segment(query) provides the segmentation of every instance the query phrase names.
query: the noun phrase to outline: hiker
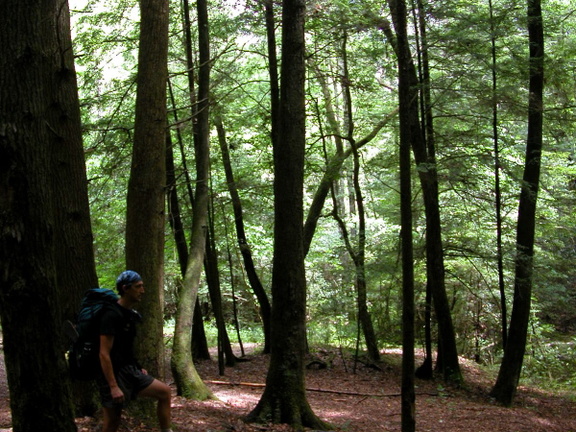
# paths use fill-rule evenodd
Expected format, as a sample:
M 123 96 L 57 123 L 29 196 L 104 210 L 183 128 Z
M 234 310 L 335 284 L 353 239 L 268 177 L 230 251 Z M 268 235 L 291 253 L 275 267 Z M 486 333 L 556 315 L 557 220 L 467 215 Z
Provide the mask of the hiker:
M 157 413 L 160 426 L 162 432 L 172 432 L 171 425 L 171 390 L 169 386 L 147 374 L 146 370 L 139 365 L 134 355 L 134 341 L 136 334 L 136 323 L 141 320 L 141 316 L 133 309 L 136 304 L 140 302 L 144 292 L 144 284 L 139 274 L 131 270 L 127 270 L 120 274 L 116 281 L 116 288 L 120 296 L 118 302 L 110 306 L 103 312 L 100 323 L 100 346 L 99 355 L 102 372 L 98 379 L 98 383 L 103 407 L 103 427 L 102 432 L 115 432 L 119 429 L 123 405 L 139 396 L 157 399 Z

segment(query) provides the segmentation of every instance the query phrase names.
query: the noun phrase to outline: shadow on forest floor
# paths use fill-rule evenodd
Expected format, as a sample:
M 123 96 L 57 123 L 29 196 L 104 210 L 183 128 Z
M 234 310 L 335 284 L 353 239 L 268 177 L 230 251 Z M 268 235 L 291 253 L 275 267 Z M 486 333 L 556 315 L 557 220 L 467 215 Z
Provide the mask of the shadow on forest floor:
M 520 387 L 514 406 L 510 408 L 499 407 L 487 395 L 494 381 L 475 364 L 462 359 L 462 367 L 466 385 L 462 388 L 449 388 L 439 381 L 417 381 L 416 396 L 416 431 L 421 432 L 576 432 L 576 404 L 572 401 L 575 395 L 558 395 L 543 389 Z M 401 431 L 400 400 L 400 352 L 387 350 L 380 371 L 358 363 L 356 373 L 352 373 L 352 361 L 330 352 L 320 351 L 319 356 L 330 360 L 328 369 L 308 369 L 306 378 L 308 400 L 317 415 L 335 426 L 336 430 L 351 432 Z M 227 368 L 224 376 L 218 376 L 218 366 L 216 360 L 199 362 L 196 369 L 219 400 L 199 402 L 173 396 L 173 419 L 176 431 L 221 432 L 292 431 L 286 425 L 261 425 L 245 424 L 242 419 L 255 407 L 263 391 L 269 356 L 250 354 L 245 361 L 232 368 Z M 0 366 L 0 432 L 10 432 L 10 415 L 4 365 L 2 360 Z M 120 432 L 149 432 L 157 430 L 132 418 L 125 418 Z M 77 422 L 79 432 L 99 431 L 99 419 L 81 417 Z

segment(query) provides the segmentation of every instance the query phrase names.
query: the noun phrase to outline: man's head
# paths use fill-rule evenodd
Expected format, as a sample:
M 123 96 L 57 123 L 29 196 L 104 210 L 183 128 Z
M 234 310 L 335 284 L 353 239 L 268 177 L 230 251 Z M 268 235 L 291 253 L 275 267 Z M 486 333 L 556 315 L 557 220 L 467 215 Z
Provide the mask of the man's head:
M 123 296 L 126 289 L 130 287 L 135 283 L 142 281 L 142 279 L 140 275 L 134 271 L 130 270 L 126 270 L 119 275 L 116 281 L 116 288 L 121 297 Z

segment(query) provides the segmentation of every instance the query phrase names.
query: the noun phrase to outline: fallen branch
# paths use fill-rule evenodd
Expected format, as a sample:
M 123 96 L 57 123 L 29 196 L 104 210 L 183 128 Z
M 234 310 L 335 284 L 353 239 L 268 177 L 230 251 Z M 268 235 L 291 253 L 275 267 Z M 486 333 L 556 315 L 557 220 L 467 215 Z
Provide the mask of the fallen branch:
M 306 388 L 306 391 L 315 392 L 337 394 L 356 396 L 369 397 L 400 397 L 402 393 L 389 393 L 385 394 L 379 393 L 363 393 L 339 390 L 335 390 L 314 388 Z M 240 382 L 206 380 L 205 383 L 210 384 L 220 385 L 239 386 L 243 386 L 259 388 L 264 388 L 265 384 L 260 383 Z M 436 396 L 439 394 L 436 392 L 420 392 L 415 395 L 423 395 Z

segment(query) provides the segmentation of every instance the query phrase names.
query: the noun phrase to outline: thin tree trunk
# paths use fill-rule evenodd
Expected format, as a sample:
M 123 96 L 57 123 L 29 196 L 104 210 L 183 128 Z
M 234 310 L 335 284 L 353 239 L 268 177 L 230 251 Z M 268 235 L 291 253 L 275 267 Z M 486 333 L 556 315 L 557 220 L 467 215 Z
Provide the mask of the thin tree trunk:
M 501 197 L 500 178 L 500 155 L 498 125 L 497 75 L 496 46 L 495 26 L 494 21 L 492 0 L 489 0 L 490 16 L 491 42 L 492 66 L 492 110 L 493 118 L 492 122 L 494 149 L 494 177 L 496 224 L 497 261 L 498 283 L 500 295 L 501 317 L 501 326 L 502 344 L 504 350 L 507 343 L 507 306 L 505 286 L 502 241 L 503 234 L 502 225 Z
M 240 324 L 238 316 L 238 309 L 236 289 L 236 278 L 234 270 L 234 266 L 231 249 L 229 242 L 228 230 L 227 221 L 225 217 L 224 222 L 226 242 L 226 251 L 228 267 L 230 275 L 231 294 L 232 298 L 233 316 L 236 333 L 237 338 L 241 352 L 241 358 L 245 358 L 245 352 L 242 340 L 240 328 Z
M 410 80 L 409 90 L 412 92 L 410 100 L 410 113 L 412 148 L 422 189 L 426 218 L 426 251 L 428 282 L 432 291 L 433 300 L 438 326 L 440 342 L 438 348 L 442 361 L 437 363 L 445 380 L 451 382 L 460 383 L 462 379 L 459 363 L 454 328 L 452 321 L 451 312 L 445 288 L 444 255 L 441 231 L 441 224 L 438 194 L 438 178 L 435 158 L 427 149 L 418 114 L 418 97 L 417 93 L 419 85 L 415 67 L 410 52 L 405 54 L 410 56 L 410 67 L 408 71 Z M 402 55 L 388 24 L 381 21 L 381 27 L 396 50 L 398 56 Z M 395 11 L 391 8 L 393 20 L 398 33 L 398 17 Z
M 406 18 L 407 14 L 404 0 L 390 0 L 390 9 L 395 18 L 398 49 L 399 103 L 400 111 L 400 169 L 402 268 L 403 277 L 402 288 L 402 332 L 403 336 L 401 416 L 402 422 L 402 432 L 414 432 L 416 423 L 415 414 L 414 363 L 414 275 L 412 225 L 411 170 L 410 149 L 415 139 L 414 135 L 419 133 L 419 129 L 414 129 L 412 124 L 413 96 L 411 89 L 412 84 L 410 75 L 413 70 L 413 65 L 408 42 Z
M 419 67 L 422 85 L 421 98 L 421 116 L 423 124 L 423 130 L 427 151 L 433 161 L 435 161 L 435 142 L 430 87 L 431 86 L 428 56 L 428 47 L 424 4 L 422 0 L 417 0 L 418 8 L 417 20 L 415 19 L 417 29 L 415 33 L 419 38 L 421 46 L 418 51 L 419 55 Z M 428 281 L 426 285 L 425 316 L 425 358 L 423 363 L 418 369 L 416 373 L 419 378 L 429 379 L 433 378 L 432 343 L 431 321 L 432 317 L 431 309 L 432 307 L 433 295 L 430 280 L 433 276 L 430 272 L 430 263 L 427 264 Z
M 218 334 L 219 348 L 220 346 L 226 362 L 219 365 L 222 376 L 224 373 L 224 366 L 234 366 L 236 363 L 236 357 L 232 349 L 224 318 L 222 303 L 222 298 L 219 269 L 218 264 L 218 255 L 214 239 L 214 228 L 213 215 L 209 219 L 209 226 L 208 237 L 206 241 L 205 268 L 205 273 L 214 315 L 216 322 Z
M 333 210 L 332 214 L 340 228 L 346 248 L 355 266 L 357 299 L 358 323 L 364 337 L 369 358 L 373 362 L 378 362 L 380 359 L 380 355 L 377 342 L 367 304 L 367 296 L 365 274 L 365 224 L 364 209 L 361 192 L 358 181 L 359 169 L 359 157 L 358 152 L 355 152 L 354 161 L 355 166 L 354 173 L 354 181 L 359 213 L 358 249 L 354 250 L 350 240 L 350 236 L 344 220 L 340 217 L 338 209 L 338 201 L 333 192 Z
M 428 282 L 426 286 L 425 303 L 424 329 L 425 335 L 425 358 L 422 364 L 417 369 L 415 372 L 417 378 L 428 380 L 433 378 L 432 341 L 432 321 L 431 317 L 432 313 L 432 294 Z
M 358 148 L 354 139 L 354 127 L 352 99 L 349 85 L 345 85 L 344 93 L 346 102 L 347 122 L 347 137 L 353 152 L 353 173 L 352 182 L 354 199 L 353 203 L 356 207 L 358 215 L 358 249 L 355 261 L 358 314 L 366 343 L 368 355 L 372 361 L 377 362 L 381 359 L 371 317 L 368 308 L 366 281 L 365 264 L 366 226 L 365 210 L 363 196 L 360 184 L 360 156 Z M 349 78 L 347 48 L 347 37 L 345 33 L 342 50 L 344 76 Z
M 237 241 L 243 258 L 244 266 L 250 285 L 259 303 L 260 311 L 264 332 L 264 353 L 269 353 L 270 347 L 270 321 L 271 309 L 270 302 L 254 266 L 251 249 L 249 245 L 245 231 L 241 199 L 240 198 L 234 177 L 224 128 L 220 117 L 216 116 L 215 120 L 222 157 L 228 188 L 231 198 L 234 212 Z
M 540 0 L 528 0 L 528 24 L 530 64 L 528 115 L 528 129 L 524 172 L 518 212 L 515 281 L 513 306 L 507 343 L 497 380 L 491 394 L 496 400 L 505 405 L 511 405 L 518 385 L 525 352 L 530 314 L 533 274 L 533 264 L 536 212 L 536 207 L 540 176 L 542 145 L 544 67 L 544 42 L 542 16 Z
M 172 141 L 168 132 L 167 137 L 166 159 L 167 173 L 167 185 L 168 219 L 173 232 L 178 255 L 178 259 L 182 277 L 184 277 L 188 260 L 188 244 L 186 240 L 184 227 L 182 221 L 179 201 L 177 193 Z M 197 297 L 194 308 L 193 319 L 191 348 L 193 354 L 193 358 L 198 359 L 209 360 L 210 356 L 209 349 L 205 333 L 199 301 Z M 187 186 L 190 189 L 190 184 L 188 176 L 186 176 Z M 182 145 L 180 137 L 178 142 Z M 194 198 L 191 196 L 191 203 Z
M 330 126 L 328 133 L 335 136 L 336 151 L 334 155 L 327 159 L 326 168 L 315 192 L 304 224 L 304 246 L 305 256 L 308 252 L 326 199 L 334 183 L 340 176 L 344 162 L 354 153 L 352 148 L 344 150 L 339 126 L 331 102 L 330 91 L 326 83 L 313 62 L 309 60 L 312 68 L 315 72 L 316 77 L 321 86 L 327 106 L 327 119 Z M 364 137 L 354 142 L 356 149 L 359 150 L 365 145 L 373 140 L 381 129 L 393 118 L 397 115 L 398 111 L 397 109 L 387 115 L 373 127 L 373 129 Z
M 205 0 L 198 0 L 197 5 L 198 17 L 200 62 L 198 104 L 194 115 L 195 121 L 196 191 L 194 199 L 193 216 L 190 251 L 184 279 L 179 292 L 179 299 L 175 327 L 171 364 L 179 395 L 200 400 L 213 397 L 211 392 L 200 379 L 193 363 L 191 349 L 191 334 L 190 330 L 193 320 L 194 305 L 196 301 L 204 261 L 208 222 L 209 177 L 209 103 L 210 59 L 207 6 Z
M 195 112 L 197 109 L 197 98 L 195 88 L 195 67 L 193 57 L 193 51 L 189 0 L 182 0 L 183 12 L 183 28 L 185 36 L 185 45 L 190 104 Z M 209 359 L 209 355 L 199 299 L 195 303 L 193 315 L 192 338 L 192 348 L 193 354 L 200 354 L 200 357 L 193 357 L 199 359 L 204 358 Z M 183 145 L 180 146 L 181 152 L 187 184 L 188 192 L 191 204 L 193 205 L 194 199 L 192 188 L 192 182 L 186 164 L 186 156 Z M 199 136 L 195 132 L 193 139 L 196 146 L 200 145 L 198 140 Z

